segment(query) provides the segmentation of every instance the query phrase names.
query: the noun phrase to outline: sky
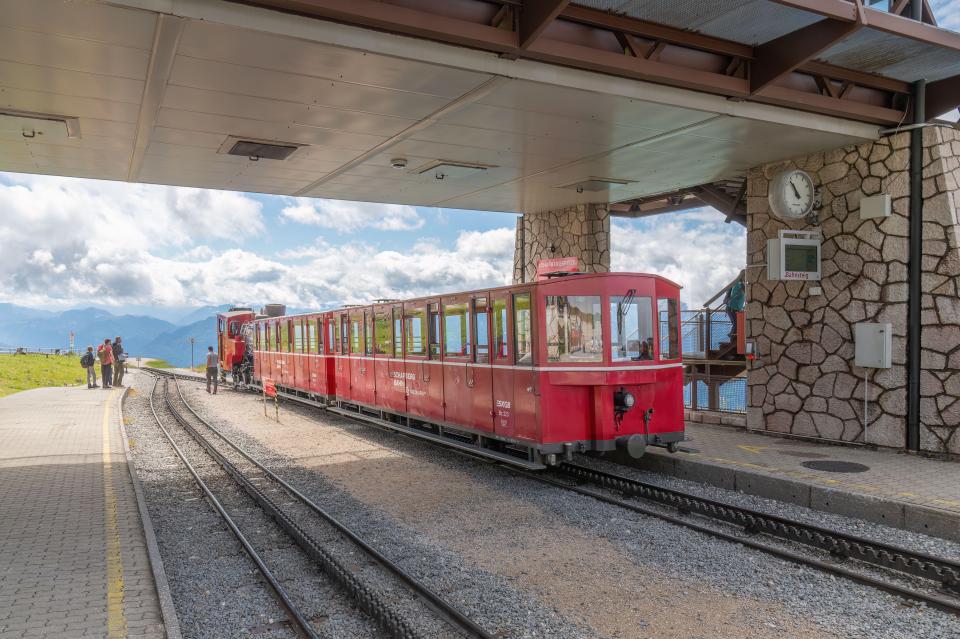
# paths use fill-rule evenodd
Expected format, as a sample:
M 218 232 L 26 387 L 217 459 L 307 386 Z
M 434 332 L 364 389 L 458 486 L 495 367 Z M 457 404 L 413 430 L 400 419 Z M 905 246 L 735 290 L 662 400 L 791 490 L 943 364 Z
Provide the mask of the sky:
M 503 285 L 511 278 L 516 214 L 311 199 L 0 172 L 0 301 L 55 310 L 93 305 L 124 312 L 209 305 L 281 303 L 300 308 L 323 308 L 387 297 L 401 298 Z M 744 227 L 723 223 L 723 216 L 709 208 L 639 220 L 614 220 L 612 235 L 612 269 L 657 273 L 683 284 L 685 303 L 696 307 L 729 281 L 742 266 L 745 254 Z
M 511 276 L 516 215 L 511 214 L 323 200 L 6 173 L 0 175 L 0 301 L 51 309 L 66 309 L 93 305 L 121 312 L 152 312 L 160 317 L 174 310 L 207 305 L 281 303 L 300 308 L 325 308 L 386 297 L 401 298 L 508 284 Z M 612 270 L 656 273 L 681 283 L 683 305 L 696 308 L 734 277 L 744 263 L 745 231 L 739 224 L 724 224 L 722 215 L 707 208 L 637 220 L 614 219 L 611 236 Z M 960 0 L 930 0 L 941 27 L 960 31 Z

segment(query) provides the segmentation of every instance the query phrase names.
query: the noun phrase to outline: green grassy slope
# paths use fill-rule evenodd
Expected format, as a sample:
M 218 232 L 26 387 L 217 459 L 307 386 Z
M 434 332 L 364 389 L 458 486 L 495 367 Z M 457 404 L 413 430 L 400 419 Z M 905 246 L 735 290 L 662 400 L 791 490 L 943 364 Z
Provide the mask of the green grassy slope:
M 0 397 L 21 391 L 41 387 L 85 384 L 86 372 L 80 365 L 79 356 L 9 355 L 3 353 L 0 357 Z

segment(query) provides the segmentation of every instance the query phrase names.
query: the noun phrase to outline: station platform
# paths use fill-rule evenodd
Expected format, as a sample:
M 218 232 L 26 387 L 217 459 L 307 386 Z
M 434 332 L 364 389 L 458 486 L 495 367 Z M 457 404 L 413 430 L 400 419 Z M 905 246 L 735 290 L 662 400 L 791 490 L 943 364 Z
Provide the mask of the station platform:
M 0 637 L 127 637 L 160 638 L 180 635 L 169 631 L 160 606 L 169 614 L 169 592 L 161 599 L 166 580 L 155 578 L 155 570 L 162 571 L 158 559 L 150 560 L 155 547 L 147 514 L 144 528 L 135 478 L 130 474 L 119 414 L 121 391 L 70 387 L 35 389 L 0 399 L 0 558 Z
M 645 456 L 631 464 L 641 468 L 719 487 L 787 502 L 826 512 L 853 517 L 960 542 L 960 462 L 938 460 L 886 450 L 784 438 L 754 433 L 735 427 L 687 422 L 687 439 L 674 454 L 658 448 L 648 448 Z

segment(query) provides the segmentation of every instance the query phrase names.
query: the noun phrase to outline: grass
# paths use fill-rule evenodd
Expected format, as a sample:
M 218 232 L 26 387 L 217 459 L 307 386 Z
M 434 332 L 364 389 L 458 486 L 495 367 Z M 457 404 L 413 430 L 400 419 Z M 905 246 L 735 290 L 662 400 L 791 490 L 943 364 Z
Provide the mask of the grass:
M 171 368 L 175 368 L 174 366 L 165 360 L 161 359 L 152 359 L 144 363 L 146 367 L 161 369 Z
M 0 397 L 35 388 L 54 386 L 67 386 L 85 384 L 86 372 L 80 365 L 78 356 L 49 356 L 32 354 L 28 355 L 13 355 L 1 354 L 0 359 Z

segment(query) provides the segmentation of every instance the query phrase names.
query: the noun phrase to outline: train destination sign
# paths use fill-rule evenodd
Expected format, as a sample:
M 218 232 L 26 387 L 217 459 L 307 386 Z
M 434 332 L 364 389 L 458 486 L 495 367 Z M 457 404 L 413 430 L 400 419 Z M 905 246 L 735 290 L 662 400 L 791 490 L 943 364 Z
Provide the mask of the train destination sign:
M 573 257 L 550 258 L 538 260 L 537 265 L 537 280 L 539 281 L 547 279 L 549 275 L 560 273 L 574 273 L 579 272 L 579 258 Z

